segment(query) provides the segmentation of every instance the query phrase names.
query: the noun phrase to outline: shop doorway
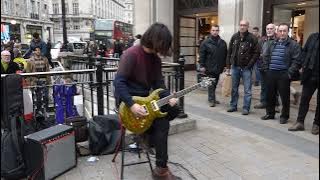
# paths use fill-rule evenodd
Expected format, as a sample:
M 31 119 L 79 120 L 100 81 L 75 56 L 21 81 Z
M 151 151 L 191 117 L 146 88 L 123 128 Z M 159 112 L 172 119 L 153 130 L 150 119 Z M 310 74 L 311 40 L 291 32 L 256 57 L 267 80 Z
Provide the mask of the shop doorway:
M 283 4 L 275 5 L 273 7 L 273 23 L 278 24 L 283 22 L 290 25 L 289 34 L 290 37 L 298 42 L 302 46 L 304 45 L 306 40 L 311 33 L 315 32 L 319 32 L 319 0 L 313 0 L 309 1 L 304 1 L 296 3 Z
M 195 70 L 199 57 L 199 48 L 200 44 L 210 33 L 210 29 L 212 24 L 218 23 L 218 17 L 217 19 L 218 9 L 218 0 L 200 0 L 196 1 L 188 0 L 175 0 L 175 20 L 174 22 L 175 26 L 174 30 L 175 38 L 174 44 L 175 50 L 175 60 L 181 53 L 185 58 L 185 70 Z

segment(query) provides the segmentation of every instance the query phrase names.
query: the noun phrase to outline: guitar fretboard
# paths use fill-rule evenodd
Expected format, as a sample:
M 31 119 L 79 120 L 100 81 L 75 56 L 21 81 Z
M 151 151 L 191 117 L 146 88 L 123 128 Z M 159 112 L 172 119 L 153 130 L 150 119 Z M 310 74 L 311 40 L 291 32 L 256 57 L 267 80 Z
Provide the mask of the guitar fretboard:
M 159 108 L 167 104 L 168 104 L 169 100 L 172 98 L 178 98 L 182 97 L 190 92 L 199 88 L 200 86 L 201 88 L 201 83 L 199 83 L 194 85 L 177 92 L 174 93 L 168 96 L 157 101 L 157 104 Z

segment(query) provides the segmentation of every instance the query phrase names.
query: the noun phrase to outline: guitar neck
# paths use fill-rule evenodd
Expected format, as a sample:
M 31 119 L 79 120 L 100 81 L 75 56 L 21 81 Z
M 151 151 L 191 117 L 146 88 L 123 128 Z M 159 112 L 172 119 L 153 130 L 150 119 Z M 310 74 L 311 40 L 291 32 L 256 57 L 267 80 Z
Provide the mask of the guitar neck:
M 158 108 L 159 107 L 161 107 L 167 104 L 168 104 L 169 100 L 172 98 L 180 98 L 192 91 L 198 89 L 200 86 L 201 88 L 201 83 L 199 83 L 194 85 L 177 92 L 174 93 L 168 96 L 157 101 Z

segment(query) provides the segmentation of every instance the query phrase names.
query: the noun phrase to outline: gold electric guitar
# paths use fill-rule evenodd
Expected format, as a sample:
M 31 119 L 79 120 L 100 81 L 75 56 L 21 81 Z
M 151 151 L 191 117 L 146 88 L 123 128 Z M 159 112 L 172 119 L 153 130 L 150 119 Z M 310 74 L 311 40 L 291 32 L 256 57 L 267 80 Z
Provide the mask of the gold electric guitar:
M 171 98 L 178 98 L 182 97 L 188 93 L 201 87 L 206 87 L 212 84 L 215 79 L 213 78 L 204 78 L 201 82 L 180 91 L 174 93 L 164 98 L 160 99 L 159 94 L 163 89 L 159 89 L 155 90 L 147 97 L 143 97 L 133 96 L 133 101 L 138 104 L 144 107 L 148 115 L 143 117 L 138 118 L 131 112 L 130 108 L 126 106 L 124 102 L 121 103 L 119 109 L 119 113 L 123 124 L 125 128 L 132 132 L 136 134 L 140 134 L 144 132 L 149 129 L 152 124 L 153 120 L 157 118 L 165 117 L 167 114 L 160 111 L 160 108 L 168 103 Z

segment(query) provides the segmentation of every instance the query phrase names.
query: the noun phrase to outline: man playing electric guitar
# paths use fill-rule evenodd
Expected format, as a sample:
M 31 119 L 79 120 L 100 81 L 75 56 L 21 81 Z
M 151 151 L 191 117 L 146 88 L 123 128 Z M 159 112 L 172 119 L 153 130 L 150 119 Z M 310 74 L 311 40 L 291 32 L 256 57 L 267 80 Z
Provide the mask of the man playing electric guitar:
M 147 31 L 143 35 L 141 39 L 140 45 L 134 46 L 126 50 L 126 51 L 121 57 L 119 67 L 114 81 L 115 95 L 118 105 L 123 101 L 130 109 L 137 119 L 148 115 L 144 107 L 134 102 L 131 96 L 139 96 L 144 97 L 148 96 L 151 90 L 155 90 L 160 88 L 165 89 L 164 81 L 162 77 L 161 62 L 159 55 L 166 56 L 170 55 L 172 40 L 172 36 L 167 27 L 164 24 L 156 23 L 149 27 Z M 155 119 L 151 127 L 151 128 L 144 133 L 149 135 L 155 147 L 156 153 L 156 167 L 154 170 L 153 175 L 154 179 L 171 180 L 181 179 L 181 178 L 174 176 L 168 168 L 167 164 L 168 158 L 168 134 L 170 125 L 169 120 L 173 119 L 177 113 L 170 113 L 174 108 L 177 102 L 176 98 L 169 99 L 169 105 L 163 107 L 169 112 L 167 117 Z M 163 97 L 170 95 L 169 90 L 165 90 L 159 95 Z

